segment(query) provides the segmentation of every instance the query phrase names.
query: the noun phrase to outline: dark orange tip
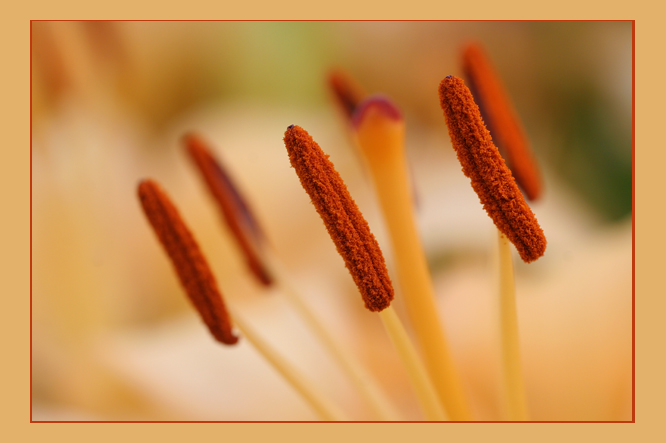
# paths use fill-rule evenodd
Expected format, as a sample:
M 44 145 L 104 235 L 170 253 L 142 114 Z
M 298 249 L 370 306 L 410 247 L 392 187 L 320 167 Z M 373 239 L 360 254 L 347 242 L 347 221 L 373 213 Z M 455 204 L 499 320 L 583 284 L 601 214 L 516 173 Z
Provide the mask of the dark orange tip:
M 526 262 L 532 262 L 544 254 L 547 242 L 543 232 L 530 208 L 527 204 L 510 171 L 493 142 L 471 93 L 462 80 L 453 76 L 448 76 L 440 83 L 439 92 L 440 103 L 443 110 L 452 143 L 465 175 L 471 179 L 471 183 L 485 209 L 499 230 L 506 235 L 516 247 L 522 259 Z
M 335 101 L 346 117 L 350 122 L 359 104 L 364 98 L 366 94 L 362 87 L 349 75 L 340 69 L 335 69 L 330 72 L 328 76 L 328 84 Z
M 232 233 L 245 258 L 249 270 L 261 284 L 268 286 L 272 285 L 273 279 L 262 259 L 261 252 L 265 239 L 263 233 L 246 200 L 242 196 L 221 163 L 213 156 L 206 142 L 199 136 L 193 133 L 187 133 L 183 138 L 183 142 L 190 156 L 204 180 L 209 191 L 217 203 L 227 226 Z
M 207 262 L 194 238 L 182 219 L 178 211 L 166 194 L 157 183 L 151 180 L 143 180 L 138 187 L 138 195 L 144 212 L 149 222 L 172 262 L 180 281 L 188 296 L 215 339 L 225 344 L 230 345 L 238 342 L 238 337 L 233 334 L 230 319 L 216 282 Z
M 501 151 L 517 182 L 529 200 L 536 200 L 541 196 L 543 187 L 538 165 L 531 151 L 528 140 L 519 117 L 513 106 L 505 89 L 490 60 L 479 43 L 470 43 L 464 49 L 462 55 L 463 69 L 470 88 L 496 145 Z
M 322 219 L 328 232 L 360 292 L 366 307 L 371 311 L 380 311 L 388 307 L 393 299 L 394 292 L 381 250 L 366 221 L 355 203 L 342 179 L 327 156 L 307 132 L 299 126 L 291 125 L 286 130 L 284 140 L 292 166 L 296 171 L 301 183 Z

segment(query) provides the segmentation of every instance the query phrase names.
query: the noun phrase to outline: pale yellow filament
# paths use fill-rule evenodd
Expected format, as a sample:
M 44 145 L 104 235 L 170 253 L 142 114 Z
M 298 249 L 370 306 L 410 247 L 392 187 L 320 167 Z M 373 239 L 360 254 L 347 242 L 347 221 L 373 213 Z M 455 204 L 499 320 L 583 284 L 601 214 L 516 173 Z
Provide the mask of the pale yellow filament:
M 392 307 L 390 306 L 379 313 L 388 334 L 400 357 L 407 372 L 411 383 L 415 391 L 421 407 L 428 421 L 446 421 L 448 419 L 440 402 L 427 371 L 410 340 L 399 318 Z
M 287 361 L 249 325 L 237 311 L 231 310 L 231 316 L 235 325 L 236 325 L 242 334 L 256 349 L 308 402 L 324 421 L 347 421 L 349 420 L 341 410 L 334 404 L 311 382 Z
M 378 419 L 385 421 L 398 421 L 402 418 L 393 407 L 390 401 L 369 373 L 363 368 L 359 362 L 340 345 L 323 325 L 321 321 L 308 306 L 299 292 L 293 288 L 287 275 L 280 262 L 271 251 L 266 250 L 263 256 L 264 263 L 268 266 L 270 273 L 274 278 L 280 291 L 292 305 L 309 327 L 339 363 L 354 384 L 360 394 L 372 408 Z
M 512 421 L 525 421 L 529 419 L 523 378 L 520 359 L 518 324 L 516 308 L 515 289 L 513 266 L 511 254 L 511 244 L 504 234 L 498 230 L 499 248 L 499 273 L 501 338 L 503 373 L 508 418 Z

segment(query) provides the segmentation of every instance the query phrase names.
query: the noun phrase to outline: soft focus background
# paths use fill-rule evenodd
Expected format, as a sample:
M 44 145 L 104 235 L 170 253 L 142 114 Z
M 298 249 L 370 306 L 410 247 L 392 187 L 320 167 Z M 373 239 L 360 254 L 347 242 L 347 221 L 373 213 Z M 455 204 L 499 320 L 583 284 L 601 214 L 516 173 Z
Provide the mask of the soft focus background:
M 362 160 L 350 142 L 348 128 L 327 90 L 326 77 L 331 68 L 343 68 L 370 93 L 386 93 L 404 110 L 408 153 L 417 199 L 416 212 L 442 315 L 476 420 L 503 420 L 493 266 L 494 229 L 455 159 L 437 97 L 437 85 L 448 73 L 461 76 L 460 49 L 469 40 L 481 41 L 494 62 L 522 118 L 545 179 L 545 196 L 532 207 L 549 241 L 545 257 L 530 265 L 515 260 L 523 364 L 530 410 L 534 420 L 631 420 L 632 169 L 631 158 L 632 30 L 629 22 L 32 22 L 33 197 L 33 420 L 314 420 L 315 414 L 245 341 L 229 349 L 213 341 L 187 301 L 171 266 L 142 214 L 136 196 L 136 183 L 147 176 L 159 181 L 180 208 L 211 263 L 225 297 L 280 350 L 358 420 L 373 419 L 344 377 L 277 293 L 265 293 L 247 274 L 243 261 L 179 142 L 184 132 L 194 130 L 210 141 L 256 212 L 271 243 L 311 305 L 335 334 L 376 376 L 406 420 L 423 419 L 405 375 L 377 317 L 365 310 L 349 275 L 289 163 L 281 137 L 289 124 L 298 124 L 310 132 L 334 162 L 375 233 L 392 270 L 390 245 Z M 399 291 L 395 304 L 402 313 Z

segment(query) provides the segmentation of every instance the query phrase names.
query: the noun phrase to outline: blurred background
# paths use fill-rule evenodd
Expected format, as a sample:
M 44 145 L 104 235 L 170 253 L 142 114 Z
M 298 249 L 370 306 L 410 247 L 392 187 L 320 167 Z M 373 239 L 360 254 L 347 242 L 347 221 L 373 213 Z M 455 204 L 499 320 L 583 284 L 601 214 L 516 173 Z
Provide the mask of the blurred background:
M 32 23 L 33 346 L 32 363 L 33 420 L 314 420 L 314 413 L 245 341 L 229 349 L 214 343 L 190 306 L 166 257 L 141 212 L 135 192 L 138 181 L 149 176 L 159 182 L 175 201 L 210 261 L 224 295 L 281 351 L 358 420 L 373 419 L 345 378 L 277 293 L 268 293 L 252 280 L 236 247 L 179 141 L 186 131 L 196 131 L 210 142 L 249 202 L 296 285 L 340 341 L 372 371 L 406 420 L 422 420 L 413 392 L 377 317 L 364 309 L 360 297 L 288 161 L 282 138 L 288 124 L 304 127 L 330 156 L 372 228 L 393 271 L 390 245 L 363 160 L 351 142 L 348 125 L 333 100 L 326 79 L 332 69 L 342 69 L 370 93 L 384 93 L 393 99 L 405 115 L 407 153 L 417 202 L 415 210 L 447 332 L 476 420 L 503 419 L 493 267 L 494 230 L 454 155 L 437 97 L 437 85 L 448 73 L 463 77 L 460 54 L 466 42 L 480 41 L 494 63 L 521 118 L 544 176 L 544 197 L 531 206 L 549 241 L 545 257 L 530 265 L 515 261 L 522 354 L 530 411 L 535 420 L 631 420 L 632 174 L 632 22 L 36 22 Z M 395 303 L 402 313 L 399 291 Z

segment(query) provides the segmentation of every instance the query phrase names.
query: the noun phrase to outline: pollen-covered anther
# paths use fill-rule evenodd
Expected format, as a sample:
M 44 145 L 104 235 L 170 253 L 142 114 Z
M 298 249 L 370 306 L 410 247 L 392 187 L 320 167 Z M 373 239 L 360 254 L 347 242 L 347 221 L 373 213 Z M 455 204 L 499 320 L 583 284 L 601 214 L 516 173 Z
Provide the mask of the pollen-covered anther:
M 464 49 L 462 55 L 462 64 L 469 86 L 496 145 L 504 157 L 517 183 L 523 191 L 528 200 L 533 201 L 541 197 L 543 186 L 539 169 L 529 145 L 529 141 L 524 130 L 518 114 L 512 105 L 510 98 L 485 51 L 479 43 L 470 43 Z
M 273 285 L 273 278 L 263 260 L 262 251 L 264 240 L 263 232 L 260 228 L 249 206 L 222 165 L 213 155 L 208 145 L 203 138 L 193 133 L 188 133 L 183 138 L 183 142 L 190 156 L 204 180 L 209 191 L 215 200 L 228 228 L 231 232 L 243 255 L 250 271 L 261 285 L 268 286 Z
M 227 345 L 234 344 L 238 341 L 238 337 L 233 334 L 230 319 L 228 313 L 214 277 L 205 258 L 190 231 L 182 219 L 178 211 L 166 194 L 154 180 L 143 180 L 138 187 L 138 195 L 144 212 L 159 240 L 170 258 L 181 283 L 191 301 L 214 337 L 219 341 Z
M 439 93 L 440 103 L 443 110 L 452 143 L 465 175 L 471 179 L 471 183 L 485 209 L 499 230 L 506 235 L 516 247 L 522 259 L 526 262 L 532 262 L 544 254 L 547 242 L 543 232 L 533 213 L 527 204 L 510 171 L 493 142 L 490 134 L 485 126 L 471 93 L 462 80 L 454 76 L 448 76 L 440 82 Z
M 339 253 L 344 260 L 347 268 L 360 291 L 366 307 L 371 311 L 381 311 L 389 306 L 394 296 L 394 292 L 381 250 L 366 221 L 349 193 L 346 186 L 326 154 L 305 130 L 298 126 L 290 126 L 285 133 L 284 140 L 291 163 L 299 177 L 301 183 L 322 219 Z

